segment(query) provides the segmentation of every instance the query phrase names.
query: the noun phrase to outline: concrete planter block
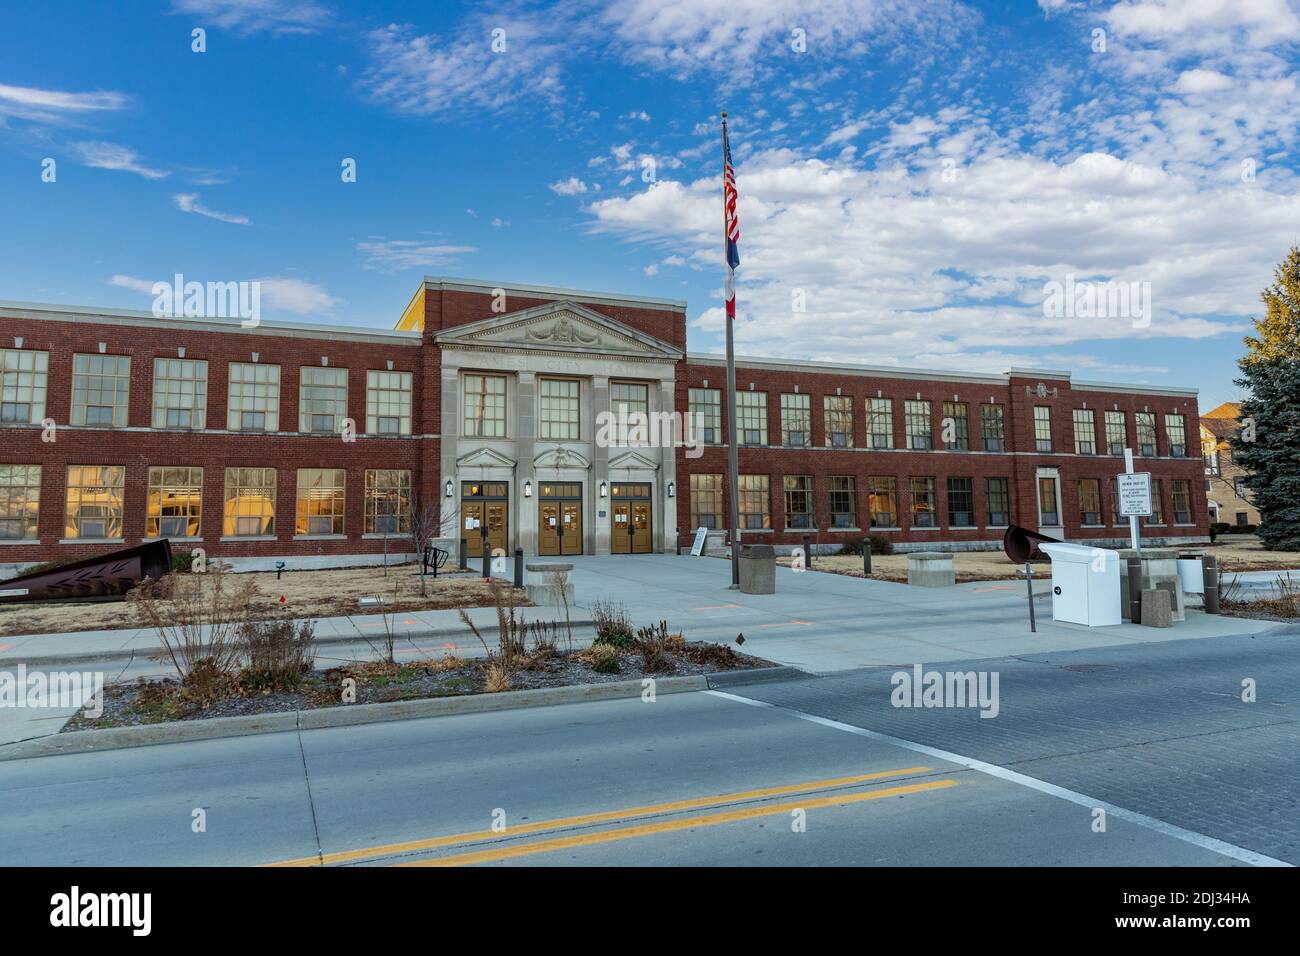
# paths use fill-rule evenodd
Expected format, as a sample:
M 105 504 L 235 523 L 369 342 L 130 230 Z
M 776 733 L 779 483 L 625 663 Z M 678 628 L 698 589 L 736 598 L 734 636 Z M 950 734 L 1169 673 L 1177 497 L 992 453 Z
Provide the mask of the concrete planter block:
M 930 552 L 914 552 L 908 554 L 908 585 L 925 587 L 943 587 L 955 585 L 955 573 L 952 553 Z
M 772 546 L 764 544 L 742 545 L 739 561 L 739 588 L 742 593 L 753 594 L 775 594 L 775 551 Z
M 1171 627 L 1173 623 L 1171 596 L 1171 592 L 1165 589 L 1143 589 L 1141 603 L 1142 625 L 1153 627 Z
M 525 589 L 528 599 L 537 605 L 557 607 L 566 604 L 573 605 L 574 596 L 571 574 L 573 567 L 572 563 L 544 563 L 537 562 L 525 564 Z
M 705 554 L 727 553 L 726 538 L 726 532 L 722 530 L 710 531 L 706 532 L 705 546 L 704 548 Z
M 1185 621 L 1185 596 L 1178 570 L 1178 550 L 1144 547 L 1142 553 L 1142 590 L 1157 589 L 1169 591 L 1172 620 L 1178 622 Z M 1131 549 L 1120 550 L 1121 591 L 1124 619 L 1129 619 L 1129 607 L 1127 599 L 1127 559 L 1136 553 Z

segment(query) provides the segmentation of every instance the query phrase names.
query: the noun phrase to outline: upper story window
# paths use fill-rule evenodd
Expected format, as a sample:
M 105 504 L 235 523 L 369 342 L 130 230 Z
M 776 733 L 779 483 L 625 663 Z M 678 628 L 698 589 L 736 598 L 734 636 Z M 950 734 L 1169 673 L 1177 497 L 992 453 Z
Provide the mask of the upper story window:
M 827 446 L 837 448 L 851 448 L 854 444 L 853 400 L 852 396 L 824 396 L 824 421 Z
M 232 431 L 279 431 L 280 366 L 272 364 L 231 363 L 229 370 L 227 428 Z
M 803 447 L 811 445 L 810 395 L 796 393 L 792 394 L 782 393 L 781 398 L 781 443 L 786 446 Z M 742 444 L 750 444 L 746 439 Z
M 580 382 L 572 379 L 539 378 L 541 408 L 539 438 L 545 440 L 577 440 L 580 435 Z
M 1178 414 L 1167 414 L 1165 417 L 1169 454 L 1174 457 L 1186 457 L 1186 436 L 1184 415 Z
M 1004 410 L 1002 404 L 982 404 L 980 408 L 981 428 L 981 435 L 985 451 L 1000 452 L 1005 450 L 1005 429 Z
M 348 370 L 344 368 L 316 367 L 301 367 L 300 372 L 299 409 L 299 431 L 333 433 L 341 431 L 347 414 L 348 396 Z
M 1047 406 L 1034 406 L 1034 428 L 1036 448 L 1037 452 L 1053 452 L 1053 444 L 1051 424 L 1051 409 Z
M 1127 446 L 1127 432 L 1126 415 L 1123 411 L 1109 410 L 1105 412 L 1105 432 L 1107 452 L 1111 455 L 1123 455 L 1124 450 Z
M 611 409 L 616 415 L 629 416 L 633 414 L 649 415 L 649 389 L 647 384 L 632 382 L 610 382 L 610 401 Z
M 412 373 L 407 371 L 389 371 L 367 370 L 367 434 L 399 434 L 404 435 L 412 433 Z
M 906 400 L 905 405 L 905 424 L 908 449 L 932 449 L 932 433 L 931 406 L 929 400 Z
M 201 360 L 160 358 L 154 360 L 152 427 L 158 429 L 203 429 L 206 425 L 207 374 L 208 362 Z
M 1147 457 L 1154 457 L 1157 453 L 1157 442 L 1156 419 L 1155 413 L 1145 412 L 1140 412 L 1135 415 L 1137 436 L 1138 454 Z
M 124 427 L 127 423 L 130 369 L 130 356 L 94 354 L 75 354 L 73 366 L 71 424 L 107 427 Z
M 767 445 L 767 425 L 766 392 L 745 391 L 736 393 L 738 437 L 740 445 Z
M 1095 412 L 1090 409 L 1074 409 L 1073 416 L 1076 454 L 1085 455 L 1092 455 L 1096 453 Z
M 696 436 L 706 444 L 719 444 L 722 440 L 721 417 L 721 393 L 720 389 L 704 388 L 689 388 L 689 412 L 692 422 L 691 427 L 695 428 L 698 421 L 703 427 L 702 435 Z
M 43 351 L 4 349 L 0 351 L 0 423 L 38 424 L 44 419 L 48 381 L 48 353 Z
M 467 437 L 502 438 L 506 436 L 506 376 L 477 373 L 468 373 L 463 376 L 463 435 Z
M 946 450 L 969 450 L 969 420 L 967 403 L 961 402 L 944 402 L 943 407 L 943 427 L 942 436 Z
M 877 449 L 888 449 L 894 447 L 892 404 L 892 399 L 879 397 L 867 399 L 867 409 L 868 415 L 867 430 L 869 447 Z

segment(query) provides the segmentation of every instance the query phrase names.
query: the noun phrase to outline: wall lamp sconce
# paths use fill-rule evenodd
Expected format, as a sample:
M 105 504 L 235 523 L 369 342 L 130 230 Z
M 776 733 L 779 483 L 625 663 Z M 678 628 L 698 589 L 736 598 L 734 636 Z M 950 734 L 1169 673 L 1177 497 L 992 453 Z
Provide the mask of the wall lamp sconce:
M 602 481 L 599 486 L 599 497 L 603 498 L 607 497 L 608 491 L 608 484 L 606 481 Z
M 529 499 L 532 495 L 532 480 L 526 480 L 524 484 L 524 497 Z
M 444 488 L 444 493 L 446 498 L 452 498 L 454 493 L 454 488 L 452 480 L 448 479 L 445 483 Z
M 667 485 L 667 497 L 671 499 L 675 497 L 675 481 L 669 481 Z

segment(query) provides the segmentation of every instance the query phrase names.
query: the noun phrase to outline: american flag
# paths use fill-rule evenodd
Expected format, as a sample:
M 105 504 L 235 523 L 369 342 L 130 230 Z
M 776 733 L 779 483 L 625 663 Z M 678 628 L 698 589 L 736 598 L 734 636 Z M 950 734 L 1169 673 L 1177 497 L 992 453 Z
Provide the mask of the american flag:
M 727 269 L 725 297 L 726 301 L 726 313 L 729 320 L 735 320 L 735 298 L 734 273 L 740 262 L 738 247 L 739 231 L 737 211 L 737 190 L 725 119 L 723 125 L 724 147 L 724 201 Z

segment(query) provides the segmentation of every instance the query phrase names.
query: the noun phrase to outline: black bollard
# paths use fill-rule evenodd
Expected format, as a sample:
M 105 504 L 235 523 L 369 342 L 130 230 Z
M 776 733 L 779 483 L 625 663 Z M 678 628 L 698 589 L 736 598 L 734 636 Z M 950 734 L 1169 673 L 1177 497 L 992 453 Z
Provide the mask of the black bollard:
M 1127 570 L 1128 592 L 1127 598 L 1129 602 L 1131 624 L 1142 624 L 1142 563 L 1139 557 L 1134 556 L 1127 558 Z
M 812 568 L 812 558 L 810 540 L 810 535 L 804 533 L 803 538 L 804 568 Z
M 461 536 L 460 541 L 459 566 L 461 571 L 468 570 L 468 558 L 467 539 Z
M 516 548 L 514 554 L 514 586 L 517 588 L 523 588 L 523 552 L 522 548 Z
M 862 546 L 863 566 L 864 576 L 868 577 L 872 577 L 872 556 L 871 547 L 869 542 L 864 542 Z
M 1204 598 L 1204 611 L 1208 614 L 1220 614 L 1220 577 L 1216 557 L 1205 554 L 1202 558 Z

